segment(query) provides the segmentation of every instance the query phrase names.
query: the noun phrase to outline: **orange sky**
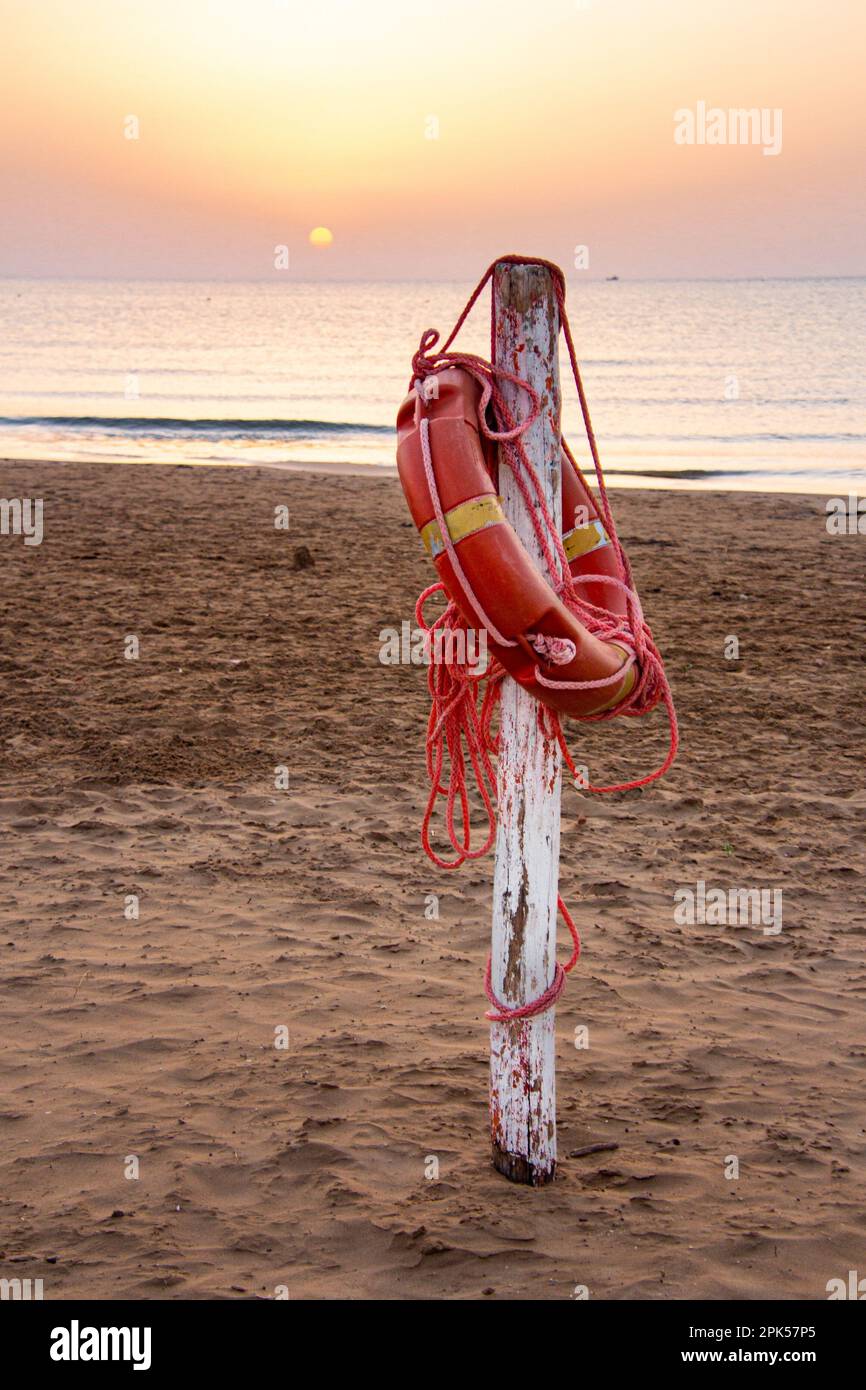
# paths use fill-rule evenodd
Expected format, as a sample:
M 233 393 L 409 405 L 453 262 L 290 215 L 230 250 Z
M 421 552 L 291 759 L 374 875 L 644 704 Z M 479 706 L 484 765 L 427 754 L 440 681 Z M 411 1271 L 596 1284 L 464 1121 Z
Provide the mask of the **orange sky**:
M 864 186 L 866 6 L 859 0 L 552 0 L 536 6 L 511 0 L 441 0 L 410 4 L 384 0 L 0 0 L 0 85 L 1 275 L 188 277 L 470 278 L 498 252 L 517 248 L 572 265 L 575 245 L 589 246 L 589 276 L 858 274 L 866 272 Z M 768 158 L 758 146 L 676 145 L 673 112 L 703 100 L 708 106 L 782 109 L 782 153 Z M 315 250 L 307 235 L 317 225 L 332 229 L 333 245 Z M 290 271 L 274 269 L 274 247 L 289 246 Z M 124 138 L 129 115 L 139 121 L 139 139 Z

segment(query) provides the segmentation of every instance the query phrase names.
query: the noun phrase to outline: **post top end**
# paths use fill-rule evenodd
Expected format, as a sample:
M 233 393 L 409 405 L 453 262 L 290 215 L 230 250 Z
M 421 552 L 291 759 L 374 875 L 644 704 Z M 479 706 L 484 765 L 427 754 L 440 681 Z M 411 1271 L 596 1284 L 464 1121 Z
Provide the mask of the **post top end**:
M 518 264 L 507 262 L 498 262 L 495 271 L 496 296 L 503 307 L 511 308 L 520 313 L 526 313 L 532 306 L 555 298 L 551 273 L 546 267 L 533 264 Z

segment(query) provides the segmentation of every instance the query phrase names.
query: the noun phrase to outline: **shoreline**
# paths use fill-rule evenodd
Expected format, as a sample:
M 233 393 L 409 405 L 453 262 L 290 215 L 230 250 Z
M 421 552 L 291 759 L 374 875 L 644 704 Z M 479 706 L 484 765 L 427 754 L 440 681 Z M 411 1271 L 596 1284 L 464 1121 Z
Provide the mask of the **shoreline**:
M 294 474 L 341 477 L 397 478 L 397 464 L 358 464 L 342 461 L 258 461 L 247 463 L 232 461 L 200 461 L 109 459 L 89 460 L 7 457 L 0 457 L 0 467 L 100 468 L 104 467 L 145 468 L 171 468 L 181 470 L 234 470 L 248 474 L 259 469 Z M 748 470 L 720 474 L 715 470 L 691 467 L 682 469 L 657 470 L 647 473 L 630 470 L 604 469 L 605 480 L 611 490 L 633 491 L 714 493 L 774 497 L 798 496 L 815 498 L 848 497 L 851 490 L 829 487 L 825 490 L 798 487 L 768 488 L 761 482 L 753 486 L 725 486 L 724 479 L 734 476 L 747 480 L 751 475 Z M 866 476 L 859 487 L 854 489 L 853 495 L 866 497 Z M 592 468 L 584 471 L 590 486 L 598 487 Z M 689 487 L 702 478 L 708 480 L 704 486 Z M 715 486 L 710 482 L 713 478 L 720 479 Z
M 290 472 L 310 472 L 327 476 L 351 476 L 396 477 L 396 465 L 372 464 L 356 464 L 345 462 L 332 462 L 310 463 L 297 461 L 271 462 L 201 461 L 109 459 L 89 460 L 1 457 L 0 466 L 32 466 L 99 468 L 106 466 L 113 467 L 170 468 L 181 469 L 234 469 L 244 473 L 262 468 Z

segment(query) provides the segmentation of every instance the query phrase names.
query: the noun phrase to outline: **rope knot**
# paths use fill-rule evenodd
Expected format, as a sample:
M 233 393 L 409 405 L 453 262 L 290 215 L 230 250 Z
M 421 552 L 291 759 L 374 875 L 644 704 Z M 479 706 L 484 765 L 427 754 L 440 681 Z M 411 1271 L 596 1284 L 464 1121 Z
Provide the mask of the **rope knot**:
M 415 377 L 422 380 L 435 370 L 435 360 L 432 354 L 432 350 L 439 341 L 440 336 L 439 332 L 433 329 L 427 329 L 422 334 L 418 348 L 412 359 L 412 366 Z
M 529 640 L 534 649 L 542 658 L 553 665 L 566 665 L 573 661 L 576 655 L 576 647 L 574 642 L 570 639 L 542 634 L 527 634 Z
M 422 378 L 418 377 L 413 382 L 413 389 L 421 403 L 428 407 L 433 400 L 438 400 L 439 396 L 438 378 L 433 374 Z

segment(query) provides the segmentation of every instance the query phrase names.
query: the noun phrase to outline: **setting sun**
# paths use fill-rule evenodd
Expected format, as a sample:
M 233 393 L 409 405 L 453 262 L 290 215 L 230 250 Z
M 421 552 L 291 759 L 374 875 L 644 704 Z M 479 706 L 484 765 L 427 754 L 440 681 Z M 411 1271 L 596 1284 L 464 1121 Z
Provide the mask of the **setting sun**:
M 329 247 L 333 242 L 333 234 L 327 227 L 320 226 L 312 229 L 309 235 L 309 241 L 310 245 L 320 248 Z

